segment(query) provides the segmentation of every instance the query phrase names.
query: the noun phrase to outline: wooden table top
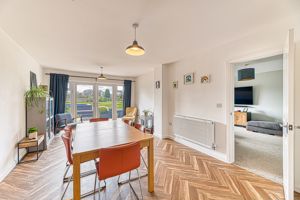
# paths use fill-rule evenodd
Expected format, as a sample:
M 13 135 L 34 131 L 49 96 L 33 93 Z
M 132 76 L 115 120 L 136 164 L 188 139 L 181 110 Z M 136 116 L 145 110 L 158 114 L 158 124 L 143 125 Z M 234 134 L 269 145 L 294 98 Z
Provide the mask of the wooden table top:
M 105 121 L 92 123 L 86 123 L 78 124 L 76 128 L 75 135 L 73 143 L 73 155 L 84 153 L 101 149 L 101 148 L 105 148 L 117 145 L 119 145 L 131 142 L 138 142 L 151 139 L 153 138 L 153 135 L 142 132 L 135 128 L 128 125 L 120 120 L 113 120 L 109 121 Z

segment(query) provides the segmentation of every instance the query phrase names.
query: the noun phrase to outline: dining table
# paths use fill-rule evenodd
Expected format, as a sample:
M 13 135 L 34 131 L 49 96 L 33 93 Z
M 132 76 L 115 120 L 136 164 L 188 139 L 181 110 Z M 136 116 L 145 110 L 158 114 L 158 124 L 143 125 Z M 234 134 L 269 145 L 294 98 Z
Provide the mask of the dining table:
M 90 123 L 85 123 L 77 124 L 74 135 L 73 142 L 73 149 L 72 153 L 73 157 L 73 200 L 79 200 L 81 196 L 81 184 L 80 177 L 81 169 L 80 167 L 82 163 L 100 158 L 101 160 L 101 155 L 98 151 L 103 148 L 107 148 L 128 143 L 135 142 L 140 143 L 141 148 L 147 148 L 148 162 L 148 192 L 154 192 L 154 146 L 153 142 L 154 138 L 152 134 L 145 133 L 123 122 L 123 121 L 119 119 L 117 120 L 113 120 Z

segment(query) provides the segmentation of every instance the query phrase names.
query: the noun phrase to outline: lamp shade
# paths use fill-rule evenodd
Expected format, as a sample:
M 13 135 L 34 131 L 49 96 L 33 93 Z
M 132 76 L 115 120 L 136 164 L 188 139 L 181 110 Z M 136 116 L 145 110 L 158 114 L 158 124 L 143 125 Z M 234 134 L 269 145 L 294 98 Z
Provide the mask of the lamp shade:
M 244 68 L 246 69 L 242 69 L 238 70 L 238 81 L 244 81 L 251 80 L 255 79 L 255 69 L 253 68 Z
M 127 47 L 125 52 L 129 55 L 136 56 L 140 56 L 144 54 L 145 52 L 144 48 L 138 45 L 138 42 L 135 40 L 134 40 L 132 45 L 131 45 Z

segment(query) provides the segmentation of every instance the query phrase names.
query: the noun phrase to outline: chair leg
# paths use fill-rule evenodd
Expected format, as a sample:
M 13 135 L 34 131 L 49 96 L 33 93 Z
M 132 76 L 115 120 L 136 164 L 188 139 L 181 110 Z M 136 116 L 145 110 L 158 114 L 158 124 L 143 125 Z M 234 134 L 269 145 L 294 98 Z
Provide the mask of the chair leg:
M 61 200 L 63 200 L 63 198 L 68 188 L 72 178 L 72 176 L 70 176 L 68 180 L 67 186 L 66 187 L 61 198 Z
M 143 162 L 146 168 L 148 169 L 148 165 L 147 165 L 143 156 L 142 153 L 140 154 Z
M 66 167 L 66 168 L 63 178 L 63 182 L 67 182 L 68 181 L 70 177 L 67 178 L 66 176 L 69 170 L 71 165 L 70 166 L 67 162 Z
M 141 182 L 140 174 L 138 169 L 136 169 L 138 175 L 139 181 L 139 185 L 142 199 L 143 200 L 143 195 L 142 191 Z
M 129 184 L 130 188 L 133 192 L 136 198 L 139 200 L 139 198 L 132 185 L 131 184 L 131 170 L 129 173 Z

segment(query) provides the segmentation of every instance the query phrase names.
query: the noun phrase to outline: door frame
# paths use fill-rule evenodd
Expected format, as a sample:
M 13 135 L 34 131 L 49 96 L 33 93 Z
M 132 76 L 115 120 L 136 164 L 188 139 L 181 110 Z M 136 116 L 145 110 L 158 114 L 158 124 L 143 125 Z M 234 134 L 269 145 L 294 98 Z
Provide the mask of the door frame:
M 281 48 L 275 48 L 277 49 L 266 50 L 268 51 L 257 52 L 246 56 L 231 60 L 227 62 L 226 63 L 226 133 L 227 131 L 226 138 L 226 159 L 228 163 L 234 163 L 235 161 L 235 147 L 234 126 L 234 120 L 233 116 L 234 110 L 234 84 L 235 80 L 234 69 L 234 64 L 237 63 L 244 62 L 248 62 L 254 60 L 270 57 L 283 54 L 283 49 Z

